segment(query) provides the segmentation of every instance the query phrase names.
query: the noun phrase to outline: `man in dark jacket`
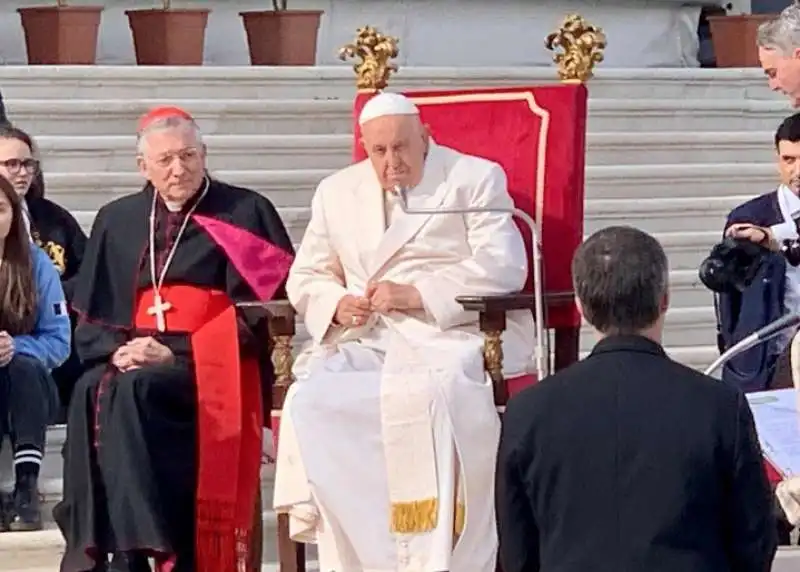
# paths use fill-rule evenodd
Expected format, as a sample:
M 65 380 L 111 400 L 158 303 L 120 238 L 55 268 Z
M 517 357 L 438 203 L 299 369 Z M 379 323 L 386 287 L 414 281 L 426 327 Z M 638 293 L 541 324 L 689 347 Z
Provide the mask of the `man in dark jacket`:
M 797 221 L 800 217 L 800 112 L 784 119 L 776 131 L 774 140 L 779 183 L 776 189 L 747 201 L 731 211 L 725 225 L 725 234 L 761 242 L 769 235 L 779 242 L 798 238 Z M 765 254 L 757 275 L 744 291 L 731 291 L 718 295 L 717 306 L 718 339 L 719 349 L 723 352 L 762 327 L 786 314 L 800 311 L 800 268 L 789 265 L 779 253 Z M 789 331 L 767 343 L 758 345 L 730 360 L 723 369 L 722 378 L 747 392 L 792 387 L 791 372 L 787 349 L 794 331 Z
M 777 549 L 773 504 L 749 407 L 742 392 L 671 360 L 662 349 L 663 324 L 668 302 L 668 270 L 666 256 L 656 239 L 636 229 L 612 226 L 593 235 L 579 249 L 572 264 L 575 288 L 584 317 L 598 332 L 600 340 L 588 358 L 547 378 L 510 400 L 504 420 L 498 462 L 496 501 L 503 572 L 565 572 L 614 571 L 635 572 L 768 572 Z

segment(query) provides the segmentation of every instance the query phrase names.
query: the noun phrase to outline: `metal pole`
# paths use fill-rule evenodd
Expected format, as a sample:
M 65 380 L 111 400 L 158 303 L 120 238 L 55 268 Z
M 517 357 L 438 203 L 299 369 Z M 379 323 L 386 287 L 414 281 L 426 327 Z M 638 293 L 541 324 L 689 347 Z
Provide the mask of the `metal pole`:
M 499 214 L 510 214 L 522 220 L 531 231 L 532 239 L 532 257 L 534 281 L 534 308 L 536 339 L 536 366 L 538 379 L 542 381 L 549 373 L 549 341 L 546 337 L 545 311 L 543 291 L 544 287 L 540 237 L 535 221 L 527 212 L 514 207 L 505 209 L 484 207 L 460 208 L 412 208 L 407 205 L 407 191 L 396 185 L 393 194 L 398 198 L 403 213 L 425 215 L 494 213 Z

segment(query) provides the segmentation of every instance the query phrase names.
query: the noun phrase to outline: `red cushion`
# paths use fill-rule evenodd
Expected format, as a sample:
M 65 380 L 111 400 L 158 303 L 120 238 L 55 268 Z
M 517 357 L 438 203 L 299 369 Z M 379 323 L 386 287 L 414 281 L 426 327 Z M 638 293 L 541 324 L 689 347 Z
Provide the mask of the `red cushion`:
M 534 374 L 527 375 L 513 378 L 507 380 L 507 384 L 508 392 L 510 397 L 515 395 L 528 386 L 534 385 L 537 381 L 537 376 Z

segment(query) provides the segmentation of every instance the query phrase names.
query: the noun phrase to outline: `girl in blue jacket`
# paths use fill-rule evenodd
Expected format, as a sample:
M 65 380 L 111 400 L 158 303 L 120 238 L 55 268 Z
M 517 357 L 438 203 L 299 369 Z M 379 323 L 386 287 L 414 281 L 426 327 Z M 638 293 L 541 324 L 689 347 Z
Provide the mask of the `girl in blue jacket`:
M 0 530 L 38 530 L 42 526 L 37 482 L 44 452 L 46 428 L 57 411 L 58 397 L 50 372 L 68 358 L 70 350 L 70 321 L 58 271 L 46 253 L 31 242 L 23 218 L 21 199 L 7 179 L 0 177 L 0 437 L 10 435 L 14 451 L 15 487 L 12 495 L 0 505 Z M 0 165 L 6 159 L 0 155 Z

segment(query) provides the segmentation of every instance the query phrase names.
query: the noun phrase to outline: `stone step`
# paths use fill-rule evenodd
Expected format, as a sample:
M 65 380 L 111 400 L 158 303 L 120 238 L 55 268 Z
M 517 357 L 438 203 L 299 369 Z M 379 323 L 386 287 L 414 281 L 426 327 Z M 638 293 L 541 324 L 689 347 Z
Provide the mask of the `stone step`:
M 712 292 L 707 289 L 699 279 L 697 267 L 686 270 L 674 270 L 670 271 L 669 282 L 671 297 L 671 307 L 676 308 L 713 308 L 712 297 Z
M 655 233 L 654 235 L 663 246 L 668 256 L 672 280 L 676 273 L 688 272 L 692 279 L 699 281 L 697 274 L 700 264 L 708 255 L 712 247 L 722 239 L 722 226 L 717 230 L 697 230 L 682 232 Z M 636 220 L 629 222 L 634 225 L 638 224 Z
M 330 97 L 349 98 L 355 93 L 355 75 L 350 65 L 307 67 L 263 67 L 259 66 L 223 67 L 207 66 L 187 67 L 96 66 L 0 66 L 0 82 L 4 97 L 11 99 L 146 99 L 150 98 L 175 99 L 191 97 L 200 92 L 206 99 L 228 99 L 232 94 L 241 99 L 272 99 Z M 700 69 L 682 68 L 614 69 L 600 65 L 588 86 L 592 96 L 601 98 L 724 99 L 750 99 L 783 101 L 783 97 L 768 90 L 763 74 L 758 69 Z M 390 82 L 390 90 L 425 89 L 452 89 L 468 87 L 519 86 L 557 83 L 555 67 L 402 67 Z
M 589 133 L 587 139 L 587 166 L 643 166 L 701 164 L 766 164 L 774 160 L 771 132 L 725 132 L 683 133 L 662 131 L 649 133 L 610 132 Z M 317 169 L 339 169 L 350 164 L 353 139 L 350 134 L 318 135 L 211 135 L 204 137 L 209 149 L 209 162 L 212 167 L 227 170 L 277 170 L 304 169 L 312 165 Z M 78 136 L 45 135 L 36 139 L 46 172 L 76 172 L 83 173 L 130 170 L 134 164 L 135 138 L 131 135 Z
M 683 100 L 657 99 L 619 99 L 589 100 L 588 132 L 642 132 L 659 131 L 691 133 L 714 131 L 775 131 L 780 123 L 791 111 L 785 102 L 777 100 L 687 99 Z
M 353 125 L 353 100 L 349 97 L 339 99 L 325 96 L 318 99 L 266 99 L 256 100 L 234 99 L 58 99 L 9 99 L 6 103 L 7 112 L 13 121 L 36 135 L 74 135 L 78 124 L 82 135 L 107 135 L 134 134 L 138 117 L 154 105 L 167 104 L 180 105 L 193 114 L 205 134 L 351 134 Z M 789 110 L 784 101 L 678 99 L 590 99 L 588 132 L 668 132 L 728 131 L 773 132 Z
M 628 199 L 587 200 L 585 210 L 585 234 L 590 234 L 603 227 L 623 224 L 632 225 L 652 234 L 665 233 L 694 232 L 700 229 L 712 231 L 716 229 L 723 229 L 727 214 L 736 206 L 747 200 L 750 196 L 735 196 L 728 195 L 715 197 L 670 197 L 642 198 L 635 201 Z M 659 185 L 654 180 L 653 185 Z
M 770 131 L 712 131 L 588 132 L 587 137 L 587 166 L 611 166 L 615 165 L 646 166 L 701 164 L 712 165 L 741 163 L 745 164 L 774 163 L 776 159 L 774 147 L 774 129 Z
M 673 350 L 680 348 L 694 348 L 712 345 L 716 343 L 715 320 L 713 306 L 709 305 L 702 307 L 673 307 L 669 309 L 666 316 L 663 345 Z M 583 327 L 581 331 L 581 351 L 590 351 L 597 341 L 594 333 L 590 327 Z M 708 292 L 708 300 L 711 301 L 711 294 Z

